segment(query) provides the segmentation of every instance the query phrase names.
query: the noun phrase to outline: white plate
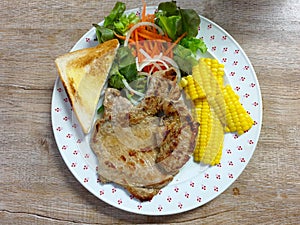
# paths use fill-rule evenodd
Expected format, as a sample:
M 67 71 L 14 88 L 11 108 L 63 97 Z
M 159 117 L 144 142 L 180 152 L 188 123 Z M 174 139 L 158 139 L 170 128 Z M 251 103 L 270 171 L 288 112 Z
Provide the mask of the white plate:
M 123 210 L 140 214 L 151 215 L 166 215 L 179 213 L 190 210 L 205 204 L 215 198 L 228 188 L 237 178 L 242 172 L 250 160 L 256 147 L 260 133 L 262 121 L 262 100 L 259 86 L 255 72 L 247 56 L 237 42 L 224 30 L 213 22 L 201 16 L 201 23 L 198 36 L 203 38 L 208 48 L 209 54 L 216 58 L 225 65 L 226 78 L 240 97 L 240 100 L 255 122 L 255 125 L 246 133 L 239 137 L 234 134 L 225 134 L 223 153 L 221 163 L 213 167 L 202 167 L 190 160 L 182 169 L 172 182 L 164 188 L 150 201 L 141 203 L 130 195 L 122 188 L 113 184 L 100 184 L 97 178 L 96 171 L 97 163 L 96 158 L 89 146 L 87 138 L 82 134 L 80 126 L 72 116 L 72 110 L 67 95 L 59 78 L 57 78 L 54 88 L 52 100 L 52 107 L 51 111 L 53 131 L 59 150 L 67 166 L 79 182 L 88 190 L 98 198 L 111 205 Z M 91 28 L 76 44 L 71 51 L 96 45 L 94 28 Z M 147 10 L 150 14 L 155 11 L 156 7 L 148 7 Z M 126 12 L 130 12 L 141 13 L 140 9 L 134 9 Z

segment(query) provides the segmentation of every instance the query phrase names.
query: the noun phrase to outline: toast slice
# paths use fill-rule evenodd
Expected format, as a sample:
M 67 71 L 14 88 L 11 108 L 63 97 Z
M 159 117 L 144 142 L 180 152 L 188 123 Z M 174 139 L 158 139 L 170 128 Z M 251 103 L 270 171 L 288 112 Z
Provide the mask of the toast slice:
M 108 77 L 109 72 L 115 57 L 119 44 L 118 39 L 112 39 L 96 46 L 71 52 L 58 57 L 55 61 L 60 78 L 65 88 L 71 103 L 74 112 L 85 134 L 89 133 L 93 123 L 99 99 L 104 85 Z

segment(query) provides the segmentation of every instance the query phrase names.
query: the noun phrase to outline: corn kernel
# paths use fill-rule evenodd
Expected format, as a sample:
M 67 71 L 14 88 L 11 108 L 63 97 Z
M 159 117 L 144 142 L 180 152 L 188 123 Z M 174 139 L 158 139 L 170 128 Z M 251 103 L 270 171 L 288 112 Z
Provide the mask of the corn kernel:
M 239 136 L 240 135 L 251 128 L 253 124 L 253 120 L 247 112 L 242 105 L 239 100 L 239 97 L 229 85 L 226 85 L 223 89 L 224 96 L 225 100 L 226 110 L 226 126 L 227 126 L 225 130 L 228 132 L 237 132 Z
M 182 77 L 180 81 L 180 85 L 182 88 L 186 87 L 186 86 L 188 83 L 187 79 L 184 77 L 183 78 Z

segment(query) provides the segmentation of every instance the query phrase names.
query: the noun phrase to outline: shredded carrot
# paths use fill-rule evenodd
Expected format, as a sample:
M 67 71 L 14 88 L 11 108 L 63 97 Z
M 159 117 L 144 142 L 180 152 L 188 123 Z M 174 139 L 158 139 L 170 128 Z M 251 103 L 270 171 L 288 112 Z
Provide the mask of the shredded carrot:
M 174 55 L 172 50 L 171 52 L 170 50 L 169 57 L 172 58 L 173 58 Z M 168 48 L 170 48 L 172 44 L 169 42 L 168 43 Z
M 188 34 L 186 32 L 181 35 L 181 36 L 176 39 L 176 41 L 172 43 L 172 45 L 168 48 L 164 54 L 164 55 L 168 55 L 171 50 L 172 52 L 172 50 L 180 41 L 181 40 Z
M 140 29 L 139 32 L 139 34 L 140 36 L 150 40 L 153 39 L 160 39 L 171 42 L 171 39 L 165 36 L 149 31 L 144 29 Z
M 150 41 L 144 41 L 143 44 L 143 48 L 148 55 L 151 55 L 151 50 L 152 52 L 149 42 L 152 42 Z
M 159 52 L 160 53 L 165 51 L 164 44 L 163 42 L 158 42 Z
M 132 39 L 129 39 L 129 44 L 134 44 L 136 42 Z
M 159 54 L 160 50 L 159 51 L 158 43 L 156 40 L 153 45 L 152 54 L 151 55 L 152 57 Z
M 126 36 L 124 36 L 120 35 L 115 32 L 114 31 L 114 35 L 118 38 L 122 40 L 125 40 L 126 38 Z
M 146 2 L 143 0 L 142 1 L 143 5 L 141 17 L 142 22 L 145 22 L 146 20 Z
M 134 32 L 136 45 L 136 49 L 137 55 L 139 62 L 141 61 L 140 50 L 139 41 L 138 36 L 138 32 L 136 29 Z
M 153 54 L 154 42 L 152 41 L 148 41 L 147 44 L 149 49 L 149 53 L 148 53 L 151 57 L 155 56 Z
M 143 32 L 139 32 L 138 35 L 142 38 L 146 39 L 147 40 L 153 40 L 158 39 L 156 38 L 151 35 L 149 35 Z
M 147 14 L 145 20 L 146 21 L 154 23 L 155 21 L 155 14 Z

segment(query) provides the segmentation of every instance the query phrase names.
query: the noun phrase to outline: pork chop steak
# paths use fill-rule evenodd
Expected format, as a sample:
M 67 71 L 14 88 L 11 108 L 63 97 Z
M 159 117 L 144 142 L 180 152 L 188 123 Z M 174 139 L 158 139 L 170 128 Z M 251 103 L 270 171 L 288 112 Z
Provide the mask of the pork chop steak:
M 176 75 L 175 70 L 170 70 L 154 74 L 149 83 L 145 97 L 138 106 L 133 106 L 128 99 L 122 96 L 120 91 L 110 88 L 106 89 L 104 101 L 104 116 L 95 123 L 94 129 L 91 140 L 91 147 L 97 156 L 98 162 L 98 174 L 102 183 L 113 182 L 123 187 L 134 196 L 141 201 L 151 200 L 155 194 L 156 195 L 160 189 L 170 183 L 183 165 L 188 161 L 195 146 L 195 140 L 198 130 L 199 124 L 194 121 L 186 105 L 180 96 L 180 91 L 175 79 Z

